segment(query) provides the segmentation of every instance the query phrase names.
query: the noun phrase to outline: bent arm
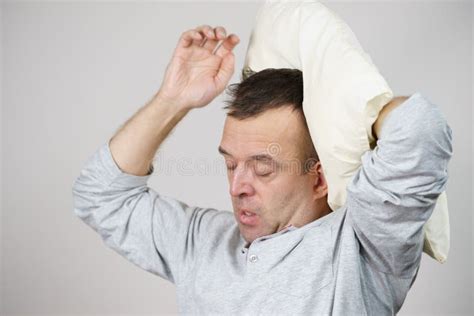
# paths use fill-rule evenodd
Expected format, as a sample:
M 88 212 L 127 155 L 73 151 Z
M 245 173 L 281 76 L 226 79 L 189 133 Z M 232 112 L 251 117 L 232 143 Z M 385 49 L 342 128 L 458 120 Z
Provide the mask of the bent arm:
M 161 195 L 147 186 L 147 181 L 153 170 L 152 161 L 160 145 L 171 131 L 190 109 L 205 106 L 223 91 L 233 73 L 234 61 L 232 50 L 238 42 L 238 37 L 234 35 L 225 37 L 225 29 L 218 27 L 213 30 L 205 25 L 185 32 L 181 35 L 159 91 L 151 100 L 126 122 L 112 138 L 101 146 L 87 162 L 73 185 L 74 213 L 99 234 L 107 245 L 140 267 L 173 282 L 181 279 L 192 266 L 198 250 L 205 243 L 210 223 L 222 224 L 220 220 L 228 218 L 228 212 L 191 207 L 175 199 Z M 221 47 L 215 53 L 212 43 L 225 38 Z M 202 41 L 206 42 L 208 37 L 213 41 L 204 46 L 200 45 Z
M 413 277 L 421 258 L 423 242 L 423 226 L 431 215 L 438 197 L 446 188 L 448 176 L 447 167 L 452 154 L 452 131 L 437 105 L 431 103 L 420 94 L 416 93 L 402 103 L 387 110 L 386 115 L 373 127 L 378 137 L 377 145 L 374 150 L 365 152 L 362 158 L 362 165 L 349 185 L 347 202 L 349 219 L 360 243 L 362 256 L 379 271 L 405 278 Z
M 112 138 L 110 142 L 110 150 L 115 161 L 122 171 L 134 175 L 141 176 L 149 174 L 152 169 L 152 161 L 159 147 L 164 140 L 181 119 L 186 115 L 189 110 L 184 107 L 167 102 L 162 99 L 158 93 L 150 102 L 143 107 L 130 119 L 119 130 Z
M 374 137 L 377 139 L 379 138 L 380 132 L 382 126 L 384 121 L 389 113 L 409 98 L 410 97 L 404 96 L 400 96 L 393 98 L 388 104 L 383 107 L 378 116 L 372 127 Z
M 124 172 L 135 175 L 146 175 L 150 169 L 150 163 L 153 159 L 159 146 L 175 126 L 191 109 L 206 106 L 225 89 L 234 71 L 234 56 L 232 51 L 239 42 L 239 38 L 234 34 L 227 36 L 225 28 L 221 27 L 212 28 L 206 24 L 194 29 L 188 30 L 181 35 L 170 62 L 167 67 L 162 85 L 159 91 L 149 103 L 138 111 L 116 134 L 111 140 L 110 148 L 115 161 Z M 208 40 L 216 44 L 202 46 L 200 42 Z M 214 52 L 218 40 L 223 40 L 222 45 Z
M 209 224 L 217 218 L 225 217 L 224 211 L 191 207 L 184 203 L 171 197 L 162 195 L 146 185 L 150 175 L 140 176 L 128 174 L 121 171 L 113 159 L 107 141 L 90 157 L 73 185 L 74 213 L 85 223 L 98 233 L 106 245 L 139 267 L 172 282 L 176 283 L 185 278 L 188 272 L 192 267 L 200 248 L 205 241 Z

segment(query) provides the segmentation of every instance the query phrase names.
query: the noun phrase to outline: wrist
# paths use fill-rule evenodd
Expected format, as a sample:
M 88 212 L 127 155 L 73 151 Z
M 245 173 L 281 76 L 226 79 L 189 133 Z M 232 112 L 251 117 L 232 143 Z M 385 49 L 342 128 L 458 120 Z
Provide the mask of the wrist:
M 181 113 L 182 114 L 186 114 L 191 108 L 186 106 L 180 102 L 172 98 L 167 97 L 165 94 L 160 91 L 157 92 L 149 104 L 153 107 L 156 107 L 165 108 L 176 113 L 177 114 Z

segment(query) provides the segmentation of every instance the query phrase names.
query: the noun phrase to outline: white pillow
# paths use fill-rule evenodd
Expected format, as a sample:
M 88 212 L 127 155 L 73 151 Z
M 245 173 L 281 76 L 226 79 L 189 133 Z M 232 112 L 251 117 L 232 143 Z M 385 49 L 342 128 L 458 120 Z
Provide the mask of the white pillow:
M 364 52 L 355 35 L 346 23 L 327 7 L 317 1 L 276 1 L 266 0 L 258 12 L 247 50 L 243 72 L 243 78 L 267 68 L 291 68 L 301 70 L 303 74 L 304 90 L 303 109 L 314 144 L 320 158 L 328 184 L 328 202 L 333 211 L 344 205 L 346 200 L 346 187 L 361 164 L 361 157 L 364 152 L 374 147 L 375 143 L 371 128 L 383 106 L 389 102 L 394 96 L 386 81 L 381 75 L 368 54 Z M 449 222 L 446 195 L 443 191 L 431 217 L 424 227 L 425 238 L 424 251 L 440 262 L 445 262 L 449 249 Z

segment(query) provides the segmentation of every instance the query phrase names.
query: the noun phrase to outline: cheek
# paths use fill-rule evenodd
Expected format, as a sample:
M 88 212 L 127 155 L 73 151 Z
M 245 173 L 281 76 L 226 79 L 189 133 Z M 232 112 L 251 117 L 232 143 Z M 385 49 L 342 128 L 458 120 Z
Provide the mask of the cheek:
M 268 186 L 262 191 L 263 205 L 267 214 L 266 219 L 271 222 L 280 220 L 281 219 L 285 219 L 293 213 L 294 206 L 296 205 L 301 198 L 301 192 L 297 188 L 302 184 L 295 184 L 293 179 L 282 179 L 282 181 L 275 182 L 270 186 Z
M 281 185 L 279 194 L 287 206 L 289 208 L 293 209 L 298 206 L 302 204 L 306 204 L 307 199 L 311 196 L 312 188 L 310 181 L 306 178 L 301 176 L 288 177 L 288 178 L 286 183 Z

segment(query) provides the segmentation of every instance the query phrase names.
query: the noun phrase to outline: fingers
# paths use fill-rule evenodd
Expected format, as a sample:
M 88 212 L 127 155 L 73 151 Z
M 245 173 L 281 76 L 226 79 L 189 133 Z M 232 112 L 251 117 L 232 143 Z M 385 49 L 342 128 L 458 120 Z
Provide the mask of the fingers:
M 204 37 L 203 41 L 195 43 L 199 46 L 204 48 L 210 52 L 213 53 L 214 50 L 219 41 L 225 39 L 225 30 L 223 27 L 219 26 L 212 28 L 208 25 L 202 25 L 196 28 L 196 30 L 200 32 L 203 36 Z
M 227 36 L 225 28 L 221 26 L 218 26 L 214 28 L 208 25 L 201 25 L 194 29 L 189 30 L 183 33 L 178 44 L 178 47 L 186 48 L 192 46 L 196 46 L 201 47 L 222 58 L 228 53 L 234 49 L 234 48 L 240 41 L 239 37 L 234 34 Z
M 215 54 L 220 57 L 224 57 L 225 55 L 233 50 L 240 41 L 239 37 L 235 34 L 231 34 L 223 41 L 222 41 L 221 45 L 217 45 L 216 49 L 214 51 Z
M 224 27 L 220 26 L 213 28 L 211 26 L 207 25 L 202 25 L 196 28 L 196 30 L 200 32 L 203 35 L 212 40 L 217 41 L 224 39 L 226 36 L 226 31 Z
M 198 31 L 193 29 L 194 30 L 189 30 L 183 33 L 182 34 L 178 42 L 178 47 L 182 47 L 184 48 L 188 47 L 195 41 L 202 41 L 203 37 L 203 35 L 199 32 Z
M 215 83 L 219 91 L 223 91 L 232 76 L 234 72 L 235 58 L 232 52 L 228 52 L 222 59 L 222 61 L 218 72 L 215 78 Z
M 227 33 L 224 27 L 220 26 L 218 26 L 214 29 L 216 36 L 220 39 L 224 39 L 226 37 L 226 33 Z

